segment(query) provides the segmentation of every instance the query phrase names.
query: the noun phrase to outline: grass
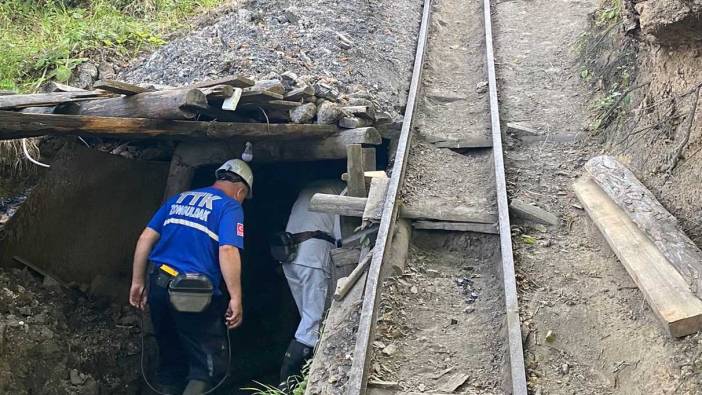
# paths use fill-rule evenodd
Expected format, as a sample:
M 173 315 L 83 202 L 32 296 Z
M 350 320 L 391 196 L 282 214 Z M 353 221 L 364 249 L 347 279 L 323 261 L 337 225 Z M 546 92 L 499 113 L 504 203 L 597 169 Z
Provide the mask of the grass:
M 49 79 L 55 79 L 60 82 L 67 81 L 75 67 L 88 59 L 105 59 L 124 60 L 135 56 L 142 51 L 164 44 L 163 35 L 185 27 L 188 19 L 203 8 L 212 8 L 224 1 L 217 0 L 0 0 L 0 89 L 32 92 L 43 82 Z

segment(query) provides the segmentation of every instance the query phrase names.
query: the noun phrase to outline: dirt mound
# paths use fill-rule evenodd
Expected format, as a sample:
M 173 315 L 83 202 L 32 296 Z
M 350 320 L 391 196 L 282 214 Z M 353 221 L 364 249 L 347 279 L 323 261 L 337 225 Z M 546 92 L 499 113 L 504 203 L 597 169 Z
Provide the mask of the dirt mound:
M 639 17 L 641 29 L 644 34 L 649 35 L 659 42 L 665 45 L 678 46 L 702 41 L 702 1 L 698 0 L 648 0 L 634 5 L 640 17 Z
M 43 282 L 26 270 L 12 270 L 0 269 L 0 393 L 7 394 L 88 395 L 107 394 L 136 394 L 139 387 L 138 363 L 139 359 L 138 330 L 138 317 L 126 307 L 91 301 L 77 291 L 65 290 L 47 281 Z

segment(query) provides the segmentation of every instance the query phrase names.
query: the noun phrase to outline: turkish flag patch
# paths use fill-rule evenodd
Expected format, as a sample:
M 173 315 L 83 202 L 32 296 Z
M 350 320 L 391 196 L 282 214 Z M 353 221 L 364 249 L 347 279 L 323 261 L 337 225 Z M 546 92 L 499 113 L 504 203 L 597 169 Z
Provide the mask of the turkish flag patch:
M 241 223 L 237 223 L 237 236 L 243 237 L 244 235 L 244 225 Z

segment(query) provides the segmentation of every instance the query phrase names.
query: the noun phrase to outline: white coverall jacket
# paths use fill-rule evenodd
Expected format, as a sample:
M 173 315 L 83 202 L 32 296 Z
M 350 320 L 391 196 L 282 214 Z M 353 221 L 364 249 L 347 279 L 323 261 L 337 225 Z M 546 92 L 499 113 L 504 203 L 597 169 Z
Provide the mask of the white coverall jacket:
M 294 261 L 283 265 L 283 269 L 300 314 L 301 320 L 295 334 L 295 340 L 314 349 L 319 339 L 320 324 L 324 311 L 328 283 L 331 273 L 331 261 L 330 252 L 334 245 L 328 241 L 317 239 L 309 239 L 300 244 Z M 316 181 L 302 190 L 293 206 L 286 229 L 287 232 L 294 233 L 309 231 L 322 231 L 334 236 L 336 240 L 340 238 L 340 221 L 339 216 L 324 213 L 310 212 L 309 207 L 310 200 L 315 193 L 340 194 L 344 186 L 342 182 L 333 180 Z

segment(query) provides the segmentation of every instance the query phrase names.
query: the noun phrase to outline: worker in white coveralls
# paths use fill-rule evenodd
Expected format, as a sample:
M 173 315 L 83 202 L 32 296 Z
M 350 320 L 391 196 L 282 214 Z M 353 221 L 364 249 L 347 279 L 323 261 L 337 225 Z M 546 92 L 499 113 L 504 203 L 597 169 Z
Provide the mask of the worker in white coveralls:
M 292 246 L 286 258 L 280 259 L 288 283 L 298 309 L 301 319 L 294 336 L 284 356 L 280 374 L 280 390 L 289 391 L 297 380 L 305 363 L 311 358 L 314 349 L 318 342 L 320 333 L 320 324 L 324 311 L 328 288 L 328 283 L 331 273 L 331 260 L 330 251 L 335 247 L 340 236 L 340 216 L 309 211 L 310 200 L 315 193 L 340 194 L 344 187 L 340 181 L 330 180 L 321 180 L 309 185 L 302 190 L 292 208 L 285 232 L 291 240 Z

